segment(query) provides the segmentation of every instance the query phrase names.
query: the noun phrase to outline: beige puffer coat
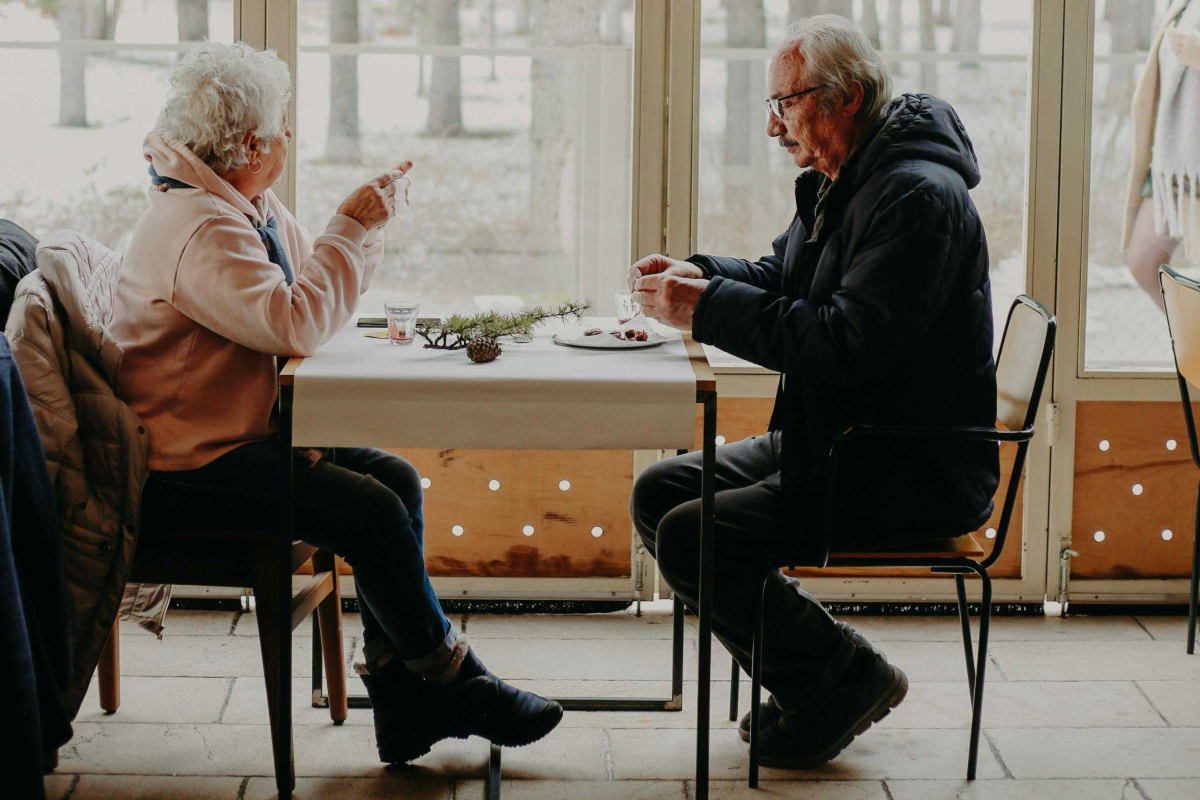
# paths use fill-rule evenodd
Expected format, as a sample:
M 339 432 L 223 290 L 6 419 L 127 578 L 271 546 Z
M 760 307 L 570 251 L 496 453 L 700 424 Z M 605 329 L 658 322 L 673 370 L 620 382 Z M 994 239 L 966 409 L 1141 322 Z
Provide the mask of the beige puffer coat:
M 105 327 L 112 315 L 113 290 L 122 256 L 93 240 L 72 231 L 52 232 L 37 248 L 37 269 L 19 282 L 6 332 L 34 411 L 55 492 L 58 517 L 63 533 L 63 557 L 71 596 L 73 673 L 63 699 L 71 719 L 76 715 L 117 613 L 129 616 L 153 632 L 160 634 L 171 587 L 125 585 L 135 550 L 142 488 L 146 477 L 147 435 L 139 419 L 112 391 L 123 354 Z

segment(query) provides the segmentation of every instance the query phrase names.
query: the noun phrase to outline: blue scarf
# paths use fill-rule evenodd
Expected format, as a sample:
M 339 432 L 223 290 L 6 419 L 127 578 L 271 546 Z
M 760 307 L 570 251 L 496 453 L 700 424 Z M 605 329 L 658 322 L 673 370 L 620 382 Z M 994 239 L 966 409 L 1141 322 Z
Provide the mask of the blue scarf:
M 286 282 L 290 287 L 294 282 L 294 275 L 278 234 L 276 217 L 272 217 L 264 225 L 255 228 L 266 249 L 269 260 L 279 266 L 284 274 Z M 173 178 L 159 176 L 151 164 L 148 170 L 153 185 L 163 185 L 170 189 L 191 189 L 195 187 Z

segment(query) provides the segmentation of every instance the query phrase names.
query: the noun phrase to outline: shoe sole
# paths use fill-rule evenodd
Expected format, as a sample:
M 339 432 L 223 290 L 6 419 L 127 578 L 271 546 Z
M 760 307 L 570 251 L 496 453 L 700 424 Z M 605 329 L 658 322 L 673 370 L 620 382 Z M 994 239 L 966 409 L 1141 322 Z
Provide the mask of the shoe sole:
M 749 743 L 750 739 L 750 726 L 748 725 L 744 728 L 739 725 L 738 732 L 739 736 L 744 742 Z M 760 715 L 759 719 L 760 727 L 760 732 L 774 722 L 767 722 L 767 712 L 760 710 Z M 772 710 L 771 717 L 777 717 L 779 712 Z
M 556 703 L 551 711 L 538 720 L 539 724 L 526 730 L 522 736 L 506 737 L 485 737 L 493 744 L 503 747 L 513 748 L 527 746 L 543 739 L 561 723 L 564 713 L 562 707 Z
M 824 751 L 816 755 L 793 757 L 773 757 L 760 755 L 759 761 L 762 766 L 779 768 L 805 770 L 818 768 L 833 759 L 858 736 L 863 734 L 875 724 L 884 718 L 905 699 L 908 689 L 908 680 L 906 675 L 896 667 L 888 665 L 897 679 L 890 692 L 886 693 L 875 705 L 871 707 L 843 737 Z

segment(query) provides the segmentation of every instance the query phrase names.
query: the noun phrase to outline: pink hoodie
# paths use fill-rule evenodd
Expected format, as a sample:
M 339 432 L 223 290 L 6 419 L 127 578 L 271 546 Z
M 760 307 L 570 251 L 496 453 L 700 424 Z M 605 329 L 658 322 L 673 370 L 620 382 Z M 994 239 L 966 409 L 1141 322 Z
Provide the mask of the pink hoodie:
M 139 220 L 118 278 L 111 333 L 125 354 L 117 375 L 117 393 L 147 425 L 150 438 L 149 468 L 163 472 L 199 468 L 243 443 L 275 437 L 278 425 L 273 415 L 277 391 L 276 356 L 310 355 L 349 321 L 383 254 L 381 227 L 370 233 L 353 218 L 335 214 L 315 242 L 269 189 L 252 204 L 180 142 L 168 142 L 152 132 L 143 144 L 144 155 L 161 177 L 177 179 L 197 189 L 149 190 L 150 207 Z M 271 261 L 255 228 L 273 216 L 277 219 L 278 235 L 296 276 L 290 287 L 280 267 Z

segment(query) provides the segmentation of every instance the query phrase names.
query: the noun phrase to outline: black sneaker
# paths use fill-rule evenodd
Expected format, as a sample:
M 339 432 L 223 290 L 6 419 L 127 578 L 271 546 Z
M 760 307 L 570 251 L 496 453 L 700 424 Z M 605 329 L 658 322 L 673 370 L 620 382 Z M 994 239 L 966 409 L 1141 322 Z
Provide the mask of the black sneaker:
M 487 739 L 494 744 L 510 747 L 517 747 L 534 743 L 549 734 L 562 721 L 563 709 L 559 703 L 509 685 L 488 671 L 472 650 L 468 649 L 456 679 L 445 691 L 451 705 L 445 712 L 453 717 L 455 728 Z
M 880 650 L 876 648 L 860 634 L 844 622 L 838 620 L 836 624 L 846 638 L 858 647 L 868 649 L 886 662 L 886 655 Z M 760 730 L 764 730 L 775 722 L 782 711 L 772 695 L 768 700 L 760 704 Z M 751 713 L 747 712 L 740 721 L 738 731 L 740 737 L 743 741 L 748 743 L 750 739 Z
M 763 729 L 760 736 L 759 759 L 763 766 L 791 769 L 814 769 L 833 759 L 856 737 L 884 718 L 903 701 L 908 689 L 908 679 L 901 670 L 873 654 L 867 654 L 864 674 L 855 682 L 835 687 L 828 691 L 818 707 L 804 709 L 795 713 L 784 708 L 771 726 Z
M 446 690 L 426 681 L 406 668 L 401 660 L 396 658 L 382 666 L 360 675 L 372 703 L 377 748 L 381 762 L 388 764 L 406 764 L 428 753 L 434 744 L 449 738 L 465 739 L 468 735 L 467 731 L 456 727 L 451 716 L 444 713 L 447 703 Z

